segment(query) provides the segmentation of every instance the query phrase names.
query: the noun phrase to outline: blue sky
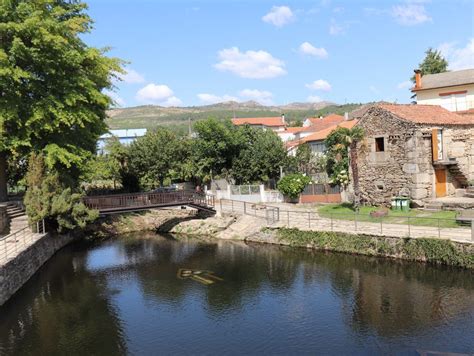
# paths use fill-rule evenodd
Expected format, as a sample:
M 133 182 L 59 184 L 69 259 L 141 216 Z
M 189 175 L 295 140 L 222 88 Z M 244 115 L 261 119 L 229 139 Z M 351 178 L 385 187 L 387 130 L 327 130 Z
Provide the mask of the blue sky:
M 227 100 L 255 100 L 265 104 L 328 100 L 338 103 L 383 100 L 409 102 L 410 96 L 408 79 L 428 47 L 441 49 L 449 61 L 452 70 L 474 66 L 474 2 L 469 0 L 334 1 L 330 0 L 277 2 L 264 0 L 230 1 L 202 1 L 88 0 L 89 12 L 95 23 L 93 32 L 85 37 L 87 43 L 98 47 L 111 46 L 109 54 L 130 62 L 127 67 L 128 73 L 112 95 L 121 106 L 152 104 L 167 106 L 183 106 L 207 104 Z

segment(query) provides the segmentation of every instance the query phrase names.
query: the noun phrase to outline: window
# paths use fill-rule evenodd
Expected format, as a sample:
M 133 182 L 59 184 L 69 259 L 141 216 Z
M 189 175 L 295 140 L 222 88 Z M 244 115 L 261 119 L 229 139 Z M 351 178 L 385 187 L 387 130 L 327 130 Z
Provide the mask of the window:
M 324 142 L 319 142 L 315 143 L 311 143 L 311 149 L 314 154 L 321 154 L 325 153 L 326 149 Z
M 379 137 L 375 138 L 375 148 L 376 152 L 383 152 L 385 151 L 384 142 L 384 137 Z

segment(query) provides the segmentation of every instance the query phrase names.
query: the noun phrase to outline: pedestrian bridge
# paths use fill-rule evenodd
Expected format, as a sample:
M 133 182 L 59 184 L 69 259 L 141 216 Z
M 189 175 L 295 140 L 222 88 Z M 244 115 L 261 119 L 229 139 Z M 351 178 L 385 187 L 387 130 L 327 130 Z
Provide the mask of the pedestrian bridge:
M 92 196 L 83 198 L 83 202 L 88 208 L 98 210 L 101 215 L 115 214 L 120 213 L 129 212 L 159 208 L 182 206 L 188 206 L 200 210 L 215 213 L 214 204 L 214 197 L 199 193 L 187 191 L 176 191 L 178 192 L 144 193 L 120 194 L 96 196 Z

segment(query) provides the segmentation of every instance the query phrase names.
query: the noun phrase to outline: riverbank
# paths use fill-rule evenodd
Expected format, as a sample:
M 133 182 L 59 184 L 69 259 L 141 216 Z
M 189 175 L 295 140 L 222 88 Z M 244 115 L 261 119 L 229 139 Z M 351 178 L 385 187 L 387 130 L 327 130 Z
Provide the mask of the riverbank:
M 160 210 L 109 217 L 99 223 L 99 232 L 105 236 L 137 231 L 152 231 L 176 234 L 208 236 L 218 239 L 293 246 L 334 252 L 391 258 L 454 266 L 465 268 L 474 269 L 474 244 L 468 243 L 430 238 L 405 238 L 364 234 L 354 234 L 339 232 L 313 231 L 277 227 L 268 229 L 265 219 L 247 215 L 206 216 L 197 214 L 192 210 L 168 209 L 170 210 Z
M 446 265 L 474 269 L 474 244 L 455 242 L 441 239 L 419 238 L 414 239 L 408 238 L 400 238 L 335 232 L 303 231 L 296 229 L 278 228 L 280 229 L 265 229 L 245 239 L 245 241 L 293 246 L 326 251 L 399 259 Z
M 75 239 L 70 235 L 64 235 L 52 236 L 49 234 L 45 234 L 37 240 L 36 240 L 12 259 L 0 266 L 0 306 L 2 305 L 24 285 L 55 253 Z

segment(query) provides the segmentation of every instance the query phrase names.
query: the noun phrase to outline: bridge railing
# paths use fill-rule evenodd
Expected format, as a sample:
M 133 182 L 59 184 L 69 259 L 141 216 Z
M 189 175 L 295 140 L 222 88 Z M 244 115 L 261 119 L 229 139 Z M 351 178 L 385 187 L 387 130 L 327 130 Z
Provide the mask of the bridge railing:
M 214 197 L 189 191 L 175 191 L 177 192 L 155 193 L 137 193 L 121 194 L 97 196 L 86 197 L 82 199 L 84 203 L 88 208 L 99 210 L 116 209 L 125 208 L 142 207 L 181 203 L 186 204 L 192 204 L 214 207 Z

